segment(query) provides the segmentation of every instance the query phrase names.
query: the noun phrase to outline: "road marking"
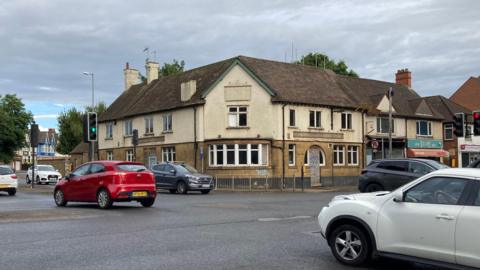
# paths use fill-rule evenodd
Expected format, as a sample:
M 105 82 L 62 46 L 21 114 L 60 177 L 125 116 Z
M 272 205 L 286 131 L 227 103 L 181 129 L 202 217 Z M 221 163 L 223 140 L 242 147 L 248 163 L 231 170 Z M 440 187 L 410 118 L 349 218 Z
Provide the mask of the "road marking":
M 313 217 L 311 216 L 295 216 L 293 217 L 275 218 L 259 218 L 258 221 L 263 222 L 281 221 L 286 220 L 306 219 L 309 219 Z

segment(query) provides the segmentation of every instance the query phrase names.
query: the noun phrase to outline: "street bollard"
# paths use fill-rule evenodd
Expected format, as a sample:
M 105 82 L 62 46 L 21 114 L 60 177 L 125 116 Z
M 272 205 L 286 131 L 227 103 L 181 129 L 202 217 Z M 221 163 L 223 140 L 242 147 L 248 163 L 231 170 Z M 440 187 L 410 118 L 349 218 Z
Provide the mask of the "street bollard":
M 296 189 L 295 185 L 296 187 L 296 179 L 294 174 L 293 179 L 293 192 L 295 192 L 295 187 Z
M 235 189 L 234 188 L 234 176 L 232 176 L 232 191 L 233 193 Z
M 252 183 L 251 182 L 252 178 L 250 175 L 249 180 L 249 190 L 251 193 L 252 189 Z

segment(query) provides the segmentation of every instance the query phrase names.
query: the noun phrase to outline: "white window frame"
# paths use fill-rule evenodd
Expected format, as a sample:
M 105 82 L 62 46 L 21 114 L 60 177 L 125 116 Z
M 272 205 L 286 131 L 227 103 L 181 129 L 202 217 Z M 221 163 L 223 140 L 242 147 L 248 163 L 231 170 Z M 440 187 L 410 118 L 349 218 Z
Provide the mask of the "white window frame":
M 133 123 L 132 119 L 128 119 L 124 121 L 124 135 L 127 136 L 132 136 L 133 132 Z
M 322 116 L 322 112 L 318 110 L 310 110 L 309 113 L 309 127 L 312 128 L 322 128 L 322 124 L 321 122 Z M 313 112 L 314 125 L 312 127 L 311 122 L 311 116 Z
M 320 166 L 325 166 L 326 164 L 325 155 L 324 153 L 320 148 L 319 153 L 321 157 L 322 161 L 319 165 Z M 306 163 L 304 159 L 304 166 L 308 166 L 308 167 L 310 166 L 309 161 L 310 161 L 309 154 L 310 153 L 309 149 L 307 149 L 306 154 L 306 158 L 307 162 Z M 305 157 L 304 158 L 305 160 Z
M 345 160 L 345 146 L 343 145 L 334 145 L 333 148 L 333 161 L 332 161 L 334 166 L 344 166 L 346 161 Z M 337 162 L 340 160 L 340 155 L 342 158 L 342 163 Z M 336 162 L 335 163 L 335 158 L 338 161 Z
M 289 126 L 292 127 L 296 127 L 296 110 L 294 109 L 289 109 Z M 293 113 L 293 118 L 292 116 Z
M 389 122 L 389 118 L 387 117 L 377 117 L 376 120 L 376 129 L 377 133 L 388 134 L 389 132 L 389 127 L 386 128 L 386 130 L 383 130 L 382 127 L 382 120 L 384 120 L 388 123 Z M 396 119 L 392 118 L 392 123 L 390 123 L 392 126 L 392 134 L 395 133 L 395 120 Z
M 447 141 L 454 140 L 454 127 L 453 123 L 449 123 L 444 125 L 444 140 L 449 140 Z M 447 129 L 451 130 L 451 132 L 452 136 L 449 138 L 447 138 L 446 133 Z
M 144 118 L 145 126 L 145 134 L 153 134 L 154 132 L 154 121 L 153 116 L 147 116 Z
M 248 106 L 228 106 L 227 108 L 228 112 L 228 116 L 227 119 L 228 123 L 228 127 L 248 127 Z M 245 123 L 244 125 L 240 125 L 240 115 L 245 115 Z M 232 109 L 236 110 L 233 113 Z
M 106 154 L 106 159 L 109 160 L 113 160 L 113 151 L 107 151 Z
M 176 150 L 174 146 L 170 146 L 172 147 L 162 147 L 162 161 L 165 162 L 172 162 L 176 161 Z
M 432 123 L 431 121 L 423 120 L 417 120 L 416 123 L 416 135 L 419 136 L 424 136 L 428 137 L 432 136 Z M 427 134 L 420 134 L 421 129 L 420 125 L 422 124 L 420 123 L 427 123 Z
M 129 149 L 131 150 L 126 150 L 126 161 L 132 162 L 133 160 L 133 150 Z
M 163 132 L 172 132 L 173 130 L 173 115 L 171 114 L 166 114 L 162 116 L 163 122 Z
M 106 139 L 110 139 L 113 138 L 113 124 L 112 122 L 108 122 L 107 124 L 106 122 Z
M 348 146 L 347 147 L 347 164 L 351 166 L 355 166 L 359 165 L 359 146 L 350 145 Z M 352 162 L 355 158 L 356 162 Z
M 341 115 L 341 129 L 348 130 L 352 130 L 353 120 L 353 114 L 349 112 L 342 112 Z
M 268 165 L 268 145 L 266 144 L 213 144 L 209 146 L 209 165 L 212 167 L 255 167 L 264 166 Z M 240 149 L 239 145 L 246 145 L 247 159 L 247 164 L 240 164 L 239 155 Z M 227 164 L 227 152 L 234 152 L 234 160 L 233 164 Z M 258 152 L 258 164 L 252 163 L 252 152 Z M 222 155 L 223 164 L 217 164 L 217 157 L 219 154 Z M 227 149 L 227 145 L 234 145 L 233 151 L 232 149 Z M 251 145 L 257 145 L 257 149 L 253 149 Z M 264 160 L 263 156 L 265 150 L 267 154 Z M 222 146 L 222 149 L 218 149 L 218 146 Z
M 291 166 L 295 166 L 296 162 L 296 145 L 294 144 L 289 144 L 288 147 L 288 165 Z

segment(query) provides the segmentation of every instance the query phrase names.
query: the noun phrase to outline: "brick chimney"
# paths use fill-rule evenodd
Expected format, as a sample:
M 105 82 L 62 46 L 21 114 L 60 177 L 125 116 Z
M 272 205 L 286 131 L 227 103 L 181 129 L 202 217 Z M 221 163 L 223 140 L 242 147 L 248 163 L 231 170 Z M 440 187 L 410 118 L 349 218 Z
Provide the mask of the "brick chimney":
M 146 70 L 147 84 L 148 84 L 154 80 L 158 79 L 159 65 L 159 63 L 152 61 L 148 60 L 150 61 L 147 61 L 145 66 Z
M 407 86 L 408 88 L 412 88 L 412 76 L 410 71 L 406 68 L 405 69 L 401 69 L 397 71 L 396 76 L 396 84 L 403 85 Z
M 124 91 L 128 90 L 132 85 L 135 85 L 140 83 L 140 74 L 138 70 L 130 68 L 129 65 L 129 63 L 127 61 L 124 71 L 124 79 L 125 87 Z

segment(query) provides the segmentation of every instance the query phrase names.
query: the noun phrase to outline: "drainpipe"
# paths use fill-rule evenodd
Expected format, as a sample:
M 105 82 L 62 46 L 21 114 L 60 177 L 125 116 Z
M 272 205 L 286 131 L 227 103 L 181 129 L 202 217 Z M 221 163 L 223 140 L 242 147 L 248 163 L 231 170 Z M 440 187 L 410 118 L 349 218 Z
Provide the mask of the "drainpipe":
M 196 107 L 193 107 L 194 119 L 194 126 L 193 124 L 194 130 L 194 167 L 197 168 L 197 151 L 198 147 L 197 140 L 197 129 L 196 118 L 197 112 Z
M 287 104 L 283 104 L 282 107 L 282 190 L 284 186 L 285 184 L 285 108 Z
M 365 166 L 366 153 L 365 150 L 365 121 L 364 116 L 365 114 L 362 110 L 362 149 L 361 147 L 362 155 L 361 168 L 363 169 Z

